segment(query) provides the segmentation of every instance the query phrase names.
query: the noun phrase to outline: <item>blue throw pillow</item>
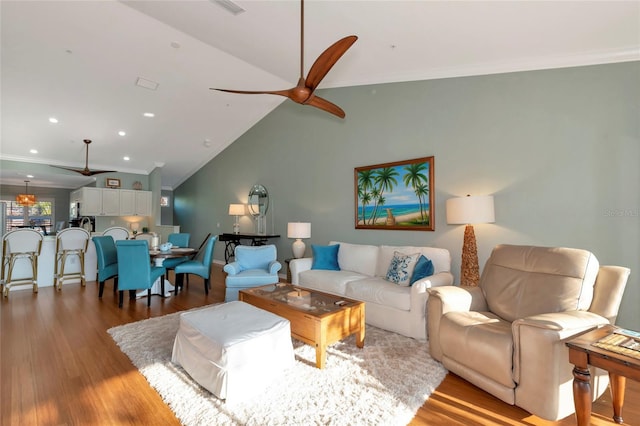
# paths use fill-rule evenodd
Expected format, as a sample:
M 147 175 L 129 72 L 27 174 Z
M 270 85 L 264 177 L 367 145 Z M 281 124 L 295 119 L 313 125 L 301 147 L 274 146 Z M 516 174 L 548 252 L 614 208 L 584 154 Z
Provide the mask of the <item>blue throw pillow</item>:
M 312 245 L 313 260 L 311 269 L 324 270 L 340 270 L 338 262 L 338 256 L 339 244 L 324 246 Z
M 434 267 L 432 261 L 423 255 L 421 255 L 417 262 L 413 272 L 413 274 L 409 286 L 413 285 L 417 281 L 423 278 L 430 276 L 434 274 Z

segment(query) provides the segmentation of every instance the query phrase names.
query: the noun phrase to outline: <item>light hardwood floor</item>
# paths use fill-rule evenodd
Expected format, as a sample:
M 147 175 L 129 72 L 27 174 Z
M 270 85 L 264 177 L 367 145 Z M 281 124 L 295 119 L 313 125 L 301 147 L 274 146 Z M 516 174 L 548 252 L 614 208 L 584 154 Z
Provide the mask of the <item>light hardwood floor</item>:
M 52 287 L 44 288 L 36 295 L 27 290 L 11 293 L 9 300 L 0 300 L 0 425 L 179 425 L 178 421 L 156 392 L 149 386 L 143 377 L 114 343 L 106 331 L 110 327 L 222 301 L 224 297 L 224 274 L 218 265 L 213 266 L 212 291 L 205 297 L 202 279 L 191 277 L 190 287 L 176 296 L 164 299 L 154 295 L 149 310 L 144 299 L 131 302 L 126 298 L 124 308 L 119 309 L 109 280 L 102 301 L 97 298 L 97 283 L 91 282 L 84 288 L 77 284 L 65 285 L 62 292 L 55 292 Z M 412 424 L 419 425 L 575 425 L 573 415 L 559 422 L 547 422 L 500 401 L 450 373 L 417 414 Z M 624 416 L 626 425 L 640 425 L 640 384 L 628 380 Z M 610 396 L 606 393 L 594 406 L 592 425 L 613 425 Z

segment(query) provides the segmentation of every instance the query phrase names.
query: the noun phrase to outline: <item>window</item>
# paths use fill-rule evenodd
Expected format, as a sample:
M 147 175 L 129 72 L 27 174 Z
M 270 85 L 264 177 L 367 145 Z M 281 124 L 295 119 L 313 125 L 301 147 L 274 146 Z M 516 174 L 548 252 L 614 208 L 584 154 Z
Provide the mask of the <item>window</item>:
M 20 227 L 26 227 L 30 226 L 36 229 L 40 229 L 46 234 L 52 230 L 53 209 L 54 205 L 53 200 L 39 198 L 36 204 L 32 206 L 20 206 L 13 200 L 0 200 L 5 203 L 6 221 L 6 229 L 1 233 Z

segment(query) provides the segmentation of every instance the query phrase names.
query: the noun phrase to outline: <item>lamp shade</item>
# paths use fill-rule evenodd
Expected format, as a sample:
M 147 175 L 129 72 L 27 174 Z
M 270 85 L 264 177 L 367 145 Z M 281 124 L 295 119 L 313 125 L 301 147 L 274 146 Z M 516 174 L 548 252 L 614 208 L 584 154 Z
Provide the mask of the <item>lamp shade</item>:
M 489 223 L 495 222 L 494 201 L 493 196 L 469 196 L 463 197 L 451 198 L 446 201 L 446 218 L 448 224 L 466 224 Z
M 228 214 L 231 215 L 240 216 L 244 216 L 245 214 L 245 208 L 244 204 L 230 204 L 229 206 L 229 210 Z
M 287 238 L 310 238 L 311 234 L 311 224 L 303 222 L 289 222 L 287 229 Z
M 138 222 L 131 222 L 130 225 L 130 229 L 135 233 L 137 233 L 138 232 L 140 227 L 140 223 Z

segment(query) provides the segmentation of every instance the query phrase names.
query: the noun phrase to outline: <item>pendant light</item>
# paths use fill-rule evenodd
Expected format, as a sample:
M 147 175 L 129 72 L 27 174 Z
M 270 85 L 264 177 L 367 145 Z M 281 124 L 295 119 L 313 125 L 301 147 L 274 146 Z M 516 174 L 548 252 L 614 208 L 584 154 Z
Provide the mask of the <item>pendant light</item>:
M 34 194 L 29 194 L 28 189 L 28 185 L 29 181 L 25 179 L 25 193 L 23 194 L 18 194 L 16 197 L 16 201 L 18 205 L 23 206 L 31 206 L 35 204 L 36 204 L 36 198 Z

